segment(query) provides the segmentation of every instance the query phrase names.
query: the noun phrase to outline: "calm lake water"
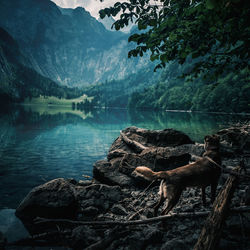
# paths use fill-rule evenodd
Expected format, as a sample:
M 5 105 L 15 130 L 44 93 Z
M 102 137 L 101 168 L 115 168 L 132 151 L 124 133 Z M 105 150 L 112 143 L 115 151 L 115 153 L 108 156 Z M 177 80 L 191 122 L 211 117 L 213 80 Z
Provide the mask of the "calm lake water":
M 190 136 L 193 140 L 201 142 L 204 136 L 215 132 L 236 122 L 247 120 L 250 117 L 226 115 L 205 114 L 195 113 L 173 112 L 141 111 L 129 112 L 123 109 L 102 109 L 91 111 L 87 113 L 64 108 L 52 107 L 26 106 L 24 107 L 16 107 L 12 109 L 6 114 L 0 114 L 0 209 L 5 208 L 15 208 L 28 192 L 34 187 L 52 179 L 61 177 L 66 178 L 84 179 L 83 175 L 92 175 L 92 167 L 94 162 L 105 158 L 109 148 L 113 141 L 118 137 L 121 130 L 129 126 L 136 126 L 151 129 L 159 129 L 172 128 L 183 131 Z

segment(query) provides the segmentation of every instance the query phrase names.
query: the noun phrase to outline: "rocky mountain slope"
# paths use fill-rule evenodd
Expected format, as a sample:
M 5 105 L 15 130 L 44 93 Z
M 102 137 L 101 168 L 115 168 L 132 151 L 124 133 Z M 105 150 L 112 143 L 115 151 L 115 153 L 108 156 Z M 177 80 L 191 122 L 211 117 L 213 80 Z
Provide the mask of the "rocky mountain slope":
M 82 8 L 70 9 L 62 9 L 52 2 L 48 0 L 25 0 L 23 1 L 13 0 L 1 2 L 0 9 L 0 25 L 11 34 L 18 43 L 22 51 L 29 60 L 25 65 L 32 68 L 42 75 L 47 77 L 64 85 L 73 86 L 81 86 L 113 79 L 122 79 L 132 73 L 134 73 L 139 69 L 145 67 L 145 58 L 141 59 L 127 59 L 127 54 L 129 47 L 127 40 L 128 36 L 121 32 L 112 32 L 105 29 L 105 27 Z
M 16 102 L 21 101 L 25 98 L 30 97 L 36 97 L 40 95 L 63 97 L 69 97 L 69 95 L 74 94 L 75 89 L 70 89 L 66 87 L 60 86 L 56 83 L 49 79 L 41 75 L 34 70 L 23 65 L 28 63 L 28 61 L 23 55 L 19 48 L 17 43 L 5 30 L 0 27 L 0 103 L 5 104 L 9 102 Z

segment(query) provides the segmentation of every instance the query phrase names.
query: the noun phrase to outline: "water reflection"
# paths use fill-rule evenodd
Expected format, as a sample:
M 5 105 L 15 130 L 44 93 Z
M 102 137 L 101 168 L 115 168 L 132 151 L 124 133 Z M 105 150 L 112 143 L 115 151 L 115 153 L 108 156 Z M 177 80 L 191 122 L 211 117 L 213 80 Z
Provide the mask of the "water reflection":
M 49 180 L 62 177 L 69 178 L 83 179 L 82 175 L 92 175 L 92 166 L 95 161 L 105 158 L 108 150 L 113 141 L 118 137 L 121 130 L 129 126 L 135 126 L 153 129 L 175 128 L 188 134 L 193 140 L 201 141 L 204 135 L 214 133 L 219 129 L 225 127 L 234 122 L 249 120 L 247 117 L 226 115 L 218 115 L 191 113 L 183 113 L 148 111 L 138 111 L 129 113 L 124 109 L 95 109 L 84 112 L 61 107 L 30 106 L 12 108 L 7 114 L 0 113 L 0 208 L 15 208 L 22 199 L 33 187 L 41 184 Z

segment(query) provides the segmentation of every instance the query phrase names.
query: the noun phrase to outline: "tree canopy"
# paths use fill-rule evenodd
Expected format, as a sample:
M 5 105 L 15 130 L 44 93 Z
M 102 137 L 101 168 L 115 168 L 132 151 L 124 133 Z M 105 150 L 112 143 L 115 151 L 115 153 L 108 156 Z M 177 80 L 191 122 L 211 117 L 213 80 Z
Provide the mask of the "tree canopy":
M 157 62 L 155 69 L 165 67 L 168 62 L 175 61 L 181 64 L 191 59 L 193 66 L 184 74 L 196 77 L 201 74 L 218 76 L 226 70 L 240 70 L 249 66 L 249 51 L 248 47 L 250 30 L 249 24 L 250 8 L 250 0 L 141 0 L 128 0 L 125 2 L 116 2 L 113 7 L 102 9 L 99 13 L 101 18 L 108 16 L 119 16 L 113 25 L 116 30 L 119 30 L 133 21 L 138 27 L 138 31 L 129 37 L 129 42 L 136 42 L 135 47 L 129 52 L 128 56 L 142 56 L 146 53 L 150 52 L 150 59 Z

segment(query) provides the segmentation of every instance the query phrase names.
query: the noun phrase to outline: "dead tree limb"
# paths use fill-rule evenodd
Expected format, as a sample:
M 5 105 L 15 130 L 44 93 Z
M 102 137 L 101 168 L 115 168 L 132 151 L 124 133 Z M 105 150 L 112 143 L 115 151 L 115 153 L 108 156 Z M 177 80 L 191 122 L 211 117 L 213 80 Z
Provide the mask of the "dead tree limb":
M 237 184 L 237 177 L 231 175 L 227 180 L 224 185 L 214 202 L 212 210 L 210 214 L 206 220 L 204 226 L 202 230 L 199 238 L 195 246 L 194 245 L 194 250 L 211 250 L 216 248 L 219 242 L 224 222 L 229 211 L 229 206 L 234 192 Z M 239 173 L 242 168 L 243 167 L 239 166 L 235 168 L 235 172 Z
M 154 223 L 165 220 L 175 218 L 184 218 L 203 217 L 209 215 L 209 211 L 202 211 L 200 212 L 196 212 L 192 213 L 186 212 L 188 213 L 176 213 L 157 217 L 140 220 L 128 221 L 77 221 L 62 219 L 52 219 L 38 218 L 35 220 L 35 224 L 48 223 L 60 223 L 72 225 L 100 225 L 98 226 L 107 225 L 111 225 L 109 226 L 118 225 L 125 226 L 134 225 L 145 224 Z
M 135 141 L 130 139 L 122 132 L 120 132 L 121 137 L 124 142 L 134 150 L 138 153 L 140 153 L 148 147 L 146 147 L 144 146 L 138 142 Z
M 192 213 L 188 212 L 178 213 L 174 213 L 162 216 L 140 220 L 128 221 L 77 221 L 65 219 L 51 219 L 41 218 L 39 217 L 35 219 L 34 224 L 53 223 L 63 224 L 74 225 L 78 226 L 76 225 L 103 226 L 112 226 L 117 225 L 126 226 L 144 224 L 155 223 L 166 220 L 170 219 L 179 218 L 187 218 L 204 217 L 208 215 L 209 215 L 210 211 L 202 211 L 198 212 L 194 212 Z M 230 212 L 233 213 L 241 213 L 250 212 L 250 206 L 242 206 L 240 207 L 231 209 Z

